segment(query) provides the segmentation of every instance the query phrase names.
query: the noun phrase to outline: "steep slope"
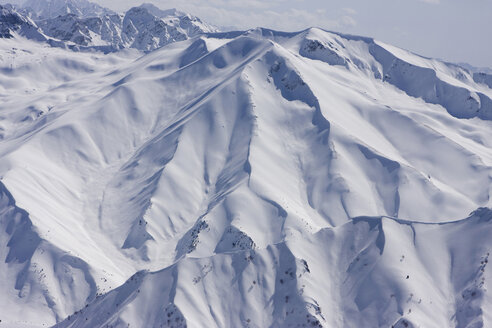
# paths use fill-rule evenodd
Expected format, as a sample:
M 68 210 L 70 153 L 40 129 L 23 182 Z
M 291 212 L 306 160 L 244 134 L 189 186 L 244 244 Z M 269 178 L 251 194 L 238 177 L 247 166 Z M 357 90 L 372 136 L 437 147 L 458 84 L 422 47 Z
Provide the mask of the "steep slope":
M 50 244 L 49 240 L 42 238 L 33 226 L 27 212 L 17 207 L 13 198 L 4 185 L 0 183 L 0 217 L 1 257 L 6 260 L 0 263 L 0 274 L 3 281 L 15 282 L 15 285 L 5 284 L 0 285 L 1 291 L 3 296 L 0 301 L 2 308 L 10 311 L 2 311 L 1 320 L 8 325 L 14 323 L 21 325 L 33 323 L 53 323 L 60 320 L 82 307 L 88 302 L 95 298 L 97 291 L 95 279 L 90 272 L 87 263 Z M 59 299 L 64 299 L 63 303 L 58 302 Z
M 489 209 L 481 209 L 465 220 L 444 224 L 423 224 L 386 218 L 357 218 L 336 228 L 323 229 L 312 235 L 306 235 L 256 251 L 250 250 L 218 254 L 204 258 L 186 258 L 170 267 L 156 272 L 140 272 L 131 277 L 124 285 L 98 299 L 94 303 L 55 327 L 184 327 L 397 327 L 474 327 L 490 325 L 492 318 L 486 309 L 490 306 L 490 298 L 486 297 L 487 287 L 491 282 L 489 272 L 490 240 L 492 213 Z M 462 241 L 458 246 L 456 238 Z
M 124 42 L 128 44 L 132 47 L 144 50 L 152 50 L 172 42 L 186 40 L 187 36 L 179 31 L 173 26 L 168 25 L 162 20 L 155 16 L 146 9 L 141 7 L 134 7 L 127 12 L 123 21 L 123 34 Z
M 38 28 L 33 21 L 25 17 L 20 14 L 11 6 L 4 6 L 0 5 L 0 38 L 13 38 L 15 33 L 27 38 L 39 41 L 46 41 L 46 38 Z
M 204 23 L 199 19 L 193 16 L 173 10 L 174 11 L 163 11 L 152 5 L 145 4 L 139 7 L 135 7 L 126 12 L 122 25 L 122 35 L 123 43 L 128 47 L 136 48 L 140 50 L 148 51 L 156 49 L 170 43 L 178 41 L 182 41 L 194 36 L 217 31 L 217 29 L 209 25 Z
M 186 34 L 191 37 L 201 34 L 205 33 L 218 32 L 218 28 L 203 21 L 199 18 L 195 16 L 174 9 L 162 10 L 154 5 L 149 3 L 145 3 L 140 6 L 140 8 L 144 8 L 154 15 L 164 20 L 167 24 L 172 25 L 176 27 Z
M 490 88 L 492 88 L 492 74 L 482 73 L 474 73 L 473 76 L 473 78 L 475 82 L 487 85 Z
M 98 294 L 82 293 L 76 282 L 63 293 L 50 293 L 51 305 L 34 297 L 27 297 L 29 306 L 49 315 L 38 325 L 59 323 L 59 327 L 104 327 L 229 326 L 274 327 L 294 326 L 351 327 L 434 327 L 487 325 L 491 316 L 485 311 L 492 298 L 487 294 L 490 210 L 482 208 L 460 222 L 479 207 L 490 207 L 492 167 L 490 105 L 492 90 L 463 68 L 418 56 L 371 39 L 349 36 L 313 29 L 291 34 L 259 29 L 241 33 L 212 33 L 173 43 L 142 56 L 130 51 L 107 55 L 68 52 L 25 41 L 19 45 L 17 63 L 0 78 L 2 141 L 0 145 L 0 177 L 16 208 L 22 208 L 36 232 L 55 249 L 77 258 L 94 281 Z M 2 47 L 3 66 L 8 65 L 13 40 L 6 40 Z M 12 271 L 4 286 L 12 291 L 19 273 Z M 11 292 L 8 306 L 17 309 L 18 296 Z M 82 300 L 88 304 L 60 322 Z M 40 47 L 51 60 L 40 63 Z M 13 326 L 22 324 L 12 315 L 8 323 Z M 83 295 L 73 302 L 72 294 Z
M 64 16 L 59 16 L 55 18 L 37 21 L 37 25 L 46 35 L 62 41 L 68 42 L 87 47 L 90 46 L 109 46 L 116 50 L 124 47 L 121 34 L 123 20 L 121 16 L 116 14 L 112 15 L 106 15 L 98 17 L 85 18 L 81 18 L 73 14 L 69 14 Z

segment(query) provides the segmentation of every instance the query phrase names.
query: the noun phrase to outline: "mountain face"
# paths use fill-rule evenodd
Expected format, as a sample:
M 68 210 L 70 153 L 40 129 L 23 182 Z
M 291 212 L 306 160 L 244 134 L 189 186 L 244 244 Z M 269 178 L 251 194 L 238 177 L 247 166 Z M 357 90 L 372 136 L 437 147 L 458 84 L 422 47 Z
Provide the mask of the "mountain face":
M 176 9 L 162 10 L 152 4 L 144 3 L 139 7 L 146 10 L 155 16 L 160 18 L 164 20 L 164 22 L 181 30 L 181 32 L 187 35 L 192 37 L 205 32 L 218 32 L 217 28 L 200 20 L 200 18 L 194 16 L 177 10 Z
M 23 16 L 16 11 L 12 6 L 8 5 L 4 6 L 0 5 L 0 38 L 13 38 L 15 33 L 33 40 L 41 41 L 45 41 L 46 39 L 38 28 L 32 20 Z
M 473 77 L 474 81 L 478 83 L 487 85 L 490 88 L 492 88 L 492 74 L 488 74 L 483 72 L 475 72 L 473 75 Z
M 86 47 L 93 46 L 110 46 L 116 49 L 124 48 L 124 46 L 121 35 L 122 18 L 119 14 L 101 16 L 99 17 L 81 18 L 73 14 L 69 14 L 64 16 L 60 16 L 56 18 L 38 21 L 37 24 L 44 33 L 52 38 Z
M 170 43 L 178 41 L 182 41 L 200 34 L 216 32 L 216 28 L 203 22 L 196 17 L 174 10 L 163 11 L 152 5 L 146 4 L 131 9 L 123 15 L 116 14 L 97 5 L 83 0 L 36 0 L 25 4 L 23 8 L 8 8 L 18 22 L 11 22 L 12 18 L 3 17 L 2 24 L 12 26 L 8 28 L 2 27 L 2 31 L 18 31 L 22 36 L 39 41 L 47 41 L 50 45 L 75 49 L 95 49 L 108 51 L 115 51 L 125 48 L 133 48 L 143 51 L 151 51 Z M 0 37 L 13 37 L 10 32 L 1 33 Z M 38 33 L 26 32 L 27 26 Z M 22 26 L 20 22 L 25 22 Z
M 70 15 L 36 22 L 49 37 L 85 45 L 107 42 L 149 51 L 75 52 L 16 36 L 24 21 L 5 8 L 13 38 L 0 39 L 0 294 L 0 324 L 10 327 L 486 327 L 492 325 L 489 260 L 492 228 L 492 90 L 487 73 L 474 73 L 459 66 L 425 58 L 372 39 L 334 33 L 314 28 L 293 34 L 258 28 L 245 32 L 191 34 L 186 22 L 199 23 L 193 17 L 144 5 L 124 14 L 85 18 Z
M 126 43 L 135 48 L 145 50 L 152 50 L 163 46 L 172 42 L 187 40 L 187 35 L 178 30 L 176 26 L 170 25 L 165 22 L 161 19 L 142 7 L 137 7 L 129 10 L 126 14 L 123 20 L 122 34 L 124 43 Z

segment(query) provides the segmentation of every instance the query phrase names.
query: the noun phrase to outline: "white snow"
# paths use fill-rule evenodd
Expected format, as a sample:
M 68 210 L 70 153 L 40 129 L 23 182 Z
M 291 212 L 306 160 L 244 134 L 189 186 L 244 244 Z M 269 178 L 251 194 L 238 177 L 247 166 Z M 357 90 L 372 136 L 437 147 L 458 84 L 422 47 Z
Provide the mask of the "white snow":
M 483 327 L 491 325 L 488 258 L 492 243 L 491 181 L 492 175 L 492 89 L 460 67 L 425 58 L 373 40 L 312 29 L 294 34 L 258 29 L 241 33 L 190 35 L 145 54 L 132 48 L 106 54 L 95 51 L 75 52 L 24 39 L 16 33 L 12 39 L 0 39 L 0 294 L 0 324 L 9 327 L 185 327 L 294 327 L 303 325 L 323 327 Z M 131 42 L 152 42 L 146 36 Z M 92 42 L 104 42 L 91 32 Z

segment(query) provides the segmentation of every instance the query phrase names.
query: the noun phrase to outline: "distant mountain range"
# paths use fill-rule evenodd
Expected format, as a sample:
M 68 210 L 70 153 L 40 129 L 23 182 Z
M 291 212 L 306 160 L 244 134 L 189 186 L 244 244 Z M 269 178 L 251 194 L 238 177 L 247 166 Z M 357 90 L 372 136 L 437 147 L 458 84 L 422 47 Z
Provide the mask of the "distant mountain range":
M 28 0 L 22 4 L 22 11 L 29 14 L 35 20 L 55 18 L 59 16 L 62 16 L 70 14 L 83 18 L 107 15 L 115 14 L 113 11 L 86 0 Z
M 215 27 L 203 22 L 197 17 L 175 10 L 163 11 L 150 4 L 145 4 L 139 7 L 132 8 L 123 15 L 117 14 L 108 9 L 84 0 L 30 0 L 20 7 L 8 5 L 0 6 L 3 18 L 0 23 L 0 32 L 2 37 L 12 37 L 14 33 L 32 39 L 45 41 L 54 46 L 75 49 L 85 49 L 92 48 L 106 51 L 114 51 L 125 48 L 134 48 L 144 51 L 150 51 L 163 46 L 172 42 L 181 41 L 200 34 L 219 31 Z

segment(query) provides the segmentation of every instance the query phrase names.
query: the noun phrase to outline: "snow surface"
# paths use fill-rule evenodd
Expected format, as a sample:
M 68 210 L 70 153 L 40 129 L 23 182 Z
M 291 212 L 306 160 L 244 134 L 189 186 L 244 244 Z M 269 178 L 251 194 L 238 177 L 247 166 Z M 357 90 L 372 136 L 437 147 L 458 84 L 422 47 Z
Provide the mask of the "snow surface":
M 425 58 L 374 40 L 313 29 L 295 33 L 256 29 L 244 32 L 200 34 L 144 54 L 132 48 L 113 53 L 75 52 L 28 40 L 13 31 L 12 38 L 0 39 L 0 250 L 0 275 L 0 324 L 9 327 L 381 327 L 485 327 L 492 325 L 488 258 L 492 244 L 491 180 L 492 176 L 492 88 L 462 67 Z

